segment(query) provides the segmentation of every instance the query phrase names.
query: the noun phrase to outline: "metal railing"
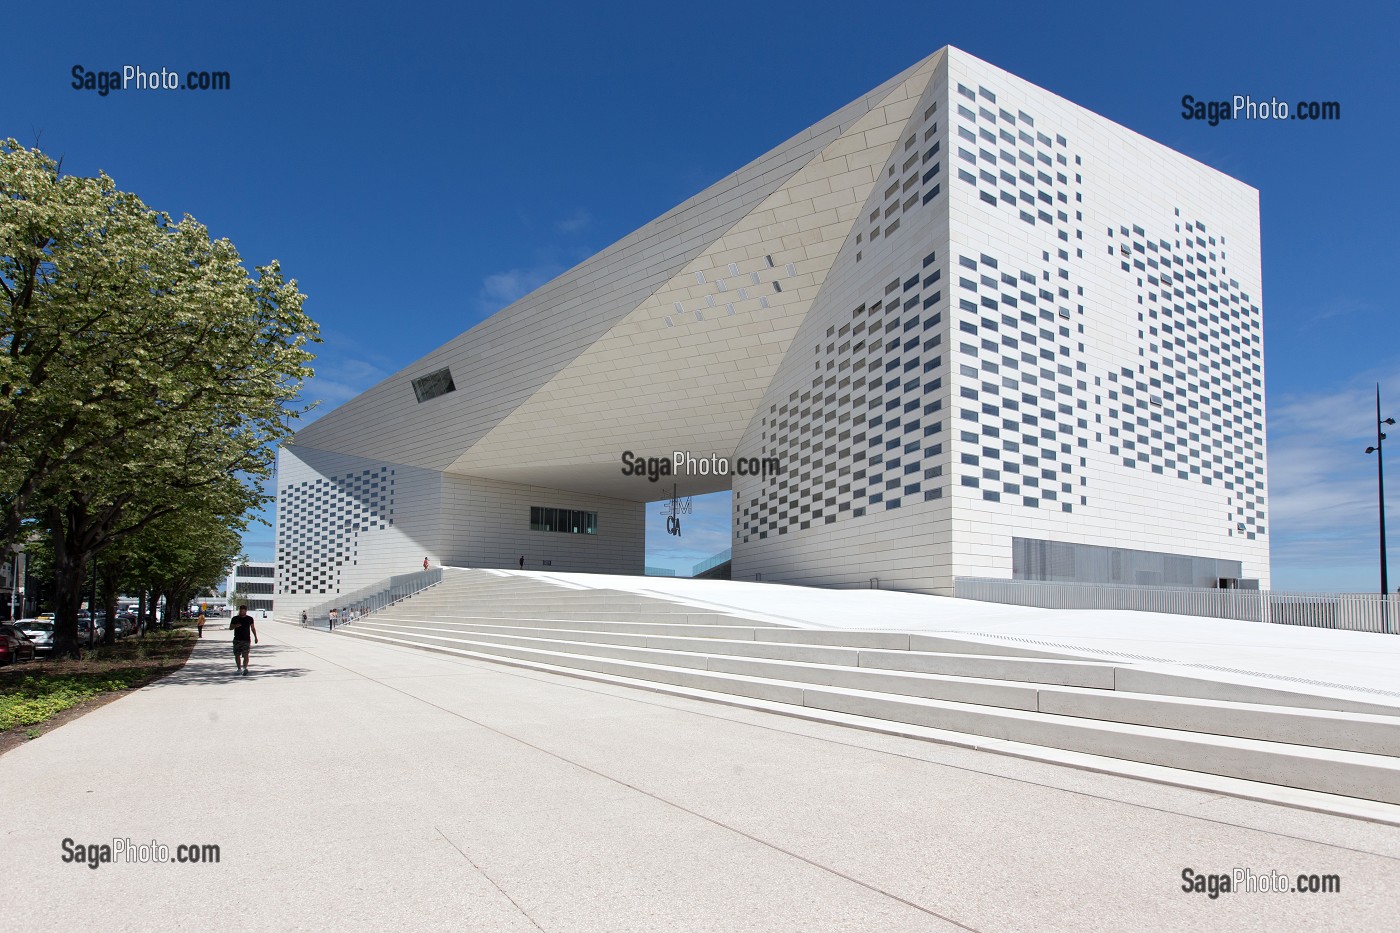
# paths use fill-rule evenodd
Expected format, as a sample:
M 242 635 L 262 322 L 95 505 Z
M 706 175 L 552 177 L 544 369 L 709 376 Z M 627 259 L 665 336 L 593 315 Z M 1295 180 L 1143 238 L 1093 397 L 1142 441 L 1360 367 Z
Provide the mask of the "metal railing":
M 329 611 L 334 608 L 337 613 L 336 627 L 350 623 L 370 613 L 379 611 L 441 582 L 444 574 L 443 568 L 433 568 L 407 574 L 399 575 L 350 593 L 342 594 L 308 609 L 308 625 L 319 628 L 330 628 Z
M 696 564 L 692 570 L 692 576 L 697 576 L 732 559 L 732 548 L 727 548 L 722 551 Z
M 1366 593 L 1293 593 L 1265 590 L 1219 589 L 1111 584 L 1088 584 L 958 577 L 954 585 L 955 597 L 1049 609 L 1122 609 L 1390 634 L 1400 631 L 1400 597 Z

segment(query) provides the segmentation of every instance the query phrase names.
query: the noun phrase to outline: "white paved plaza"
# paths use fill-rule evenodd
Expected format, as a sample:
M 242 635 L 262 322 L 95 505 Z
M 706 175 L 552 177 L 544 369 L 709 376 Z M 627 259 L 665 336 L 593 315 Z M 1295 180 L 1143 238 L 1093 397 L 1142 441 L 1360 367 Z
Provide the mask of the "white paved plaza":
M 0 911 L 0 927 L 17 930 L 284 929 L 631 930 L 995 930 L 1382 929 L 1392 925 L 1400 899 L 1400 830 L 1386 826 L 586 681 L 363 642 L 264 621 L 250 677 L 235 680 L 226 643 L 205 639 L 185 670 L 0 757 L 0 780 L 15 793 L 5 819 L 5 860 L 27 892 Z M 1340 894 L 1191 894 L 1181 891 L 1183 869 L 1226 874 L 1235 870 L 1338 874 Z M 60 861 L 65 837 L 78 843 L 141 842 L 218 844 L 219 864 L 112 864 L 93 869 Z

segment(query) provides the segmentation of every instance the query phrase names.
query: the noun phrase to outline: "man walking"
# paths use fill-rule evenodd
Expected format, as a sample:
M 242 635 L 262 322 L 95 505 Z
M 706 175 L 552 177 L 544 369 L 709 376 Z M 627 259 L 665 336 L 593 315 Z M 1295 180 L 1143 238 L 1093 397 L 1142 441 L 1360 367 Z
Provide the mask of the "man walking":
M 522 571 L 525 565 L 525 558 L 523 554 L 519 558 L 519 566 Z
M 238 614 L 232 618 L 229 627 L 234 631 L 233 640 L 233 648 L 236 668 L 242 676 L 246 676 L 248 672 L 248 661 L 251 644 L 258 640 L 254 619 L 247 613 L 247 605 L 238 605 Z

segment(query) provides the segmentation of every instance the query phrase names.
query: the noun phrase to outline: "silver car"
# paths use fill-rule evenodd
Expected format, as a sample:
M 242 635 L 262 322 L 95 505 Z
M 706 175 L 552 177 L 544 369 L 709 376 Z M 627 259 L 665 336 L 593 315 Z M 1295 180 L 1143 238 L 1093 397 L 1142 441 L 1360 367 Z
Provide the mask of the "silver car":
M 36 654 L 51 654 L 53 649 L 54 623 L 48 620 L 28 619 L 21 619 L 14 623 L 15 628 L 27 635 L 34 643 Z

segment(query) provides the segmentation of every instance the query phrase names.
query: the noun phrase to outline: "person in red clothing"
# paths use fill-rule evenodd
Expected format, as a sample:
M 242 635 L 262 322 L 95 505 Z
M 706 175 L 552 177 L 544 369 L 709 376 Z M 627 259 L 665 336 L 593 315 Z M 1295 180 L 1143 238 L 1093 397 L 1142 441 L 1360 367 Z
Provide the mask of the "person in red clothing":
M 423 570 L 429 570 L 429 560 L 426 556 L 423 560 Z

